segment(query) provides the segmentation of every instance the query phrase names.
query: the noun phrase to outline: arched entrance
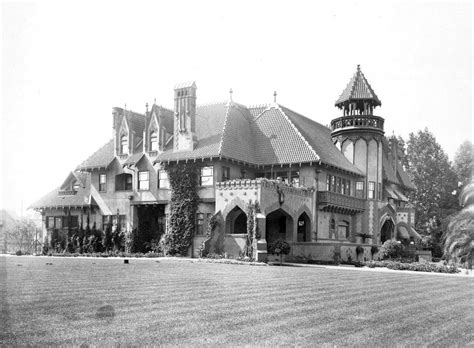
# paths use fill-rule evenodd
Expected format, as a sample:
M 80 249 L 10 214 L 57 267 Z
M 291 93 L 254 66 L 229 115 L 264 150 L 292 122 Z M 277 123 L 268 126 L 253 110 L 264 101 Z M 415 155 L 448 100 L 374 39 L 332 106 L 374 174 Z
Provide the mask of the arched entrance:
M 394 228 L 395 227 L 392 219 L 390 218 L 383 223 L 381 230 L 380 237 L 380 241 L 382 245 L 385 241 L 390 240 L 393 238 Z
M 281 208 L 267 215 L 266 220 L 266 240 L 268 244 L 270 244 L 275 241 L 279 239 L 288 241 L 292 240 L 291 236 L 293 235 L 293 221 L 292 217 Z
M 297 241 L 300 242 L 308 242 L 311 240 L 310 235 L 310 220 L 308 216 L 304 211 L 299 217 L 297 223 Z
M 247 217 L 245 213 L 239 206 L 235 206 L 227 215 L 226 220 L 226 233 L 235 234 L 243 234 L 247 233 Z

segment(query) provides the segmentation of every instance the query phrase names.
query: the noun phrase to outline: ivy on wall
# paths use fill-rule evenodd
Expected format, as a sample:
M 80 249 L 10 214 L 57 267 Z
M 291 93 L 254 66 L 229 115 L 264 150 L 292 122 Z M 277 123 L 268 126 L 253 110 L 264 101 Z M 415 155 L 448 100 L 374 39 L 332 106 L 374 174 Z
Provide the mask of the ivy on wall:
M 167 255 L 186 255 L 188 250 L 191 245 L 195 227 L 195 216 L 197 211 L 198 201 L 197 187 L 198 183 L 198 166 L 194 163 L 190 163 L 181 164 L 174 166 L 168 166 L 164 169 L 167 171 L 171 189 L 169 224 L 167 232 L 161 237 L 160 244 L 161 250 Z
M 254 203 L 250 201 L 248 205 L 246 210 L 247 220 L 247 232 L 245 250 L 245 256 L 252 259 L 253 257 L 254 245 L 254 241 L 260 237 L 257 235 L 256 214 L 260 212 L 258 201 Z

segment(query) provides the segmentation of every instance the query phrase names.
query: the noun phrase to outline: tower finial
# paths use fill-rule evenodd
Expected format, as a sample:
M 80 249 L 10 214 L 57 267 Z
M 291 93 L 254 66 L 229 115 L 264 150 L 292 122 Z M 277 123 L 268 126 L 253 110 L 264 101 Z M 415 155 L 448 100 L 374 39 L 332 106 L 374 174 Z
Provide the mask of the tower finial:
M 277 92 L 275 90 L 273 94 L 274 98 L 274 103 L 276 103 L 277 96 Z
M 358 64 L 357 67 L 357 71 L 360 71 L 360 64 Z
M 154 103 L 156 106 L 156 96 L 154 99 Z
M 233 95 L 233 91 L 231 87 L 229 91 L 229 97 L 231 99 L 229 99 L 231 103 L 233 101 L 233 97 L 232 99 Z
M 127 104 L 125 102 L 124 106 L 124 110 L 128 109 L 127 108 Z
M 148 106 L 149 108 L 148 102 L 146 102 L 146 112 L 148 112 Z

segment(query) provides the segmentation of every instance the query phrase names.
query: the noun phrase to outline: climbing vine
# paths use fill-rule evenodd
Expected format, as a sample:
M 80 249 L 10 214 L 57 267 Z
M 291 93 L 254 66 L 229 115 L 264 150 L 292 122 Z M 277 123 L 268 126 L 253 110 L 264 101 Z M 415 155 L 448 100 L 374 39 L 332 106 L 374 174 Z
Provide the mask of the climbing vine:
M 258 239 L 257 233 L 256 218 L 256 214 L 260 212 L 258 202 L 257 200 L 255 203 L 250 202 L 247 206 L 246 212 L 247 218 L 247 231 L 245 251 L 245 257 L 253 258 L 254 239 Z
M 188 250 L 191 245 L 195 227 L 195 216 L 197 211 L 198 201 L 198 196 L 196 188 L 198 184 L 198 166 L 193 163 L 186 163 L 175 166 L 168 166 L 164 169 L 167 171 L 171 189 L 169 224 L 167 232 L 161 237 L 160 244 L 161 250 L 167 255 L 173 255 L 177 254 L 186 255 Z

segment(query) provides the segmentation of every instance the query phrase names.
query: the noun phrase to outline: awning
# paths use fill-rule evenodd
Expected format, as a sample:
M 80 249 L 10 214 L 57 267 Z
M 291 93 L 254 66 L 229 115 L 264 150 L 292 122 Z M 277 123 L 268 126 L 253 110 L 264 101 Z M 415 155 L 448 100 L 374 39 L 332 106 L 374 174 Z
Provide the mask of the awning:
M 391 186 L 392 185 L 386 185 L 384 188 L 384 190 L 388 198 L 396 199 L 396 200 L 400 199 L 398 197 L 393 190 Z
M 90 188 L 91 196 L 97 204 L 99 207 L 102 213 L 102 215 L 113 215 L 103 199 L 97 191 L 93 185 L 91 185 Z
M 417 239 L 421 239 L 421 237 L 411 226 L 407 226 L 401 225 L 399 226 L 397 226 L 397 239 L 402 239 L 409 240 L 410 238 Z
M 397 239 L 406 239 L 406 240 L 410 239 L 410 235 L 406 227 L 404 226 L 398 226 L 397 229 Z
M 408 202 L 408 198 L 396 187 L 393 187 L 394 191 L 397 196 L 399 196 L 399 199 L 403 201 Z

